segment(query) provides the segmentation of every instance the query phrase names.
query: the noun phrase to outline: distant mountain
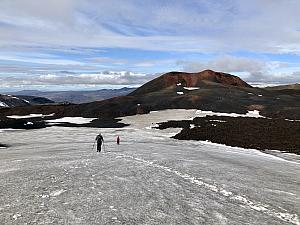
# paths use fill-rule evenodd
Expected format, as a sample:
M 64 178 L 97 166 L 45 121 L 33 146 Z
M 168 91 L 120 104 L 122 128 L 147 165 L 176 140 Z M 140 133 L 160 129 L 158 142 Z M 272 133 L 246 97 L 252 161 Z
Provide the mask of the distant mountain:
M 300 94 L 300 84 L 299 84 L 295 83 L 297 84 L 284 85 L 268 87 L 264 88 L 266 90 L 274 92 L 272 93 L 277 93 L 279 95 L 284 95 L 299 96 Z
M 124 87 L 126 88 L 116 89 L 106 89 L 91 91 L 55 91 L 45 92 L 34 90 L 25 90 L 17 92 L 10 93 L 10 94 L 19 95 L 29 95 L 43 97 L 47 98 L 53 101 L 58 103 L 61 102 L 67 102 L 79 104 L 80 103 L 84 103 L 103 100 L 118 96 L 122 96 L 126 95 L 135 90 L 135 88 L 128 88 Z
M 296 83 L 295 84 L 283 85 L 268 87 L 267 87 L 264 89 L 271 90 L 287 90 L 285 89 L 294 90 L 300 90 L 300 84 Z
M 55 113 L 56 117 L 71 116 L 112 118 L 150 112 L 155 110 L 174 109 L 198 109 L 207 111 L 224 112 L 245 113 L 251 110 L 259 110 L 261 114 L 267 117 L 278 118 L 300 119 L 300 92 L 287 93 L 279 91 L 253 87 L 238 77 L 230 74 L 210 70 L 207 70 L 197 73 L 173 72 L 167 73 L 145 84 L 139 88 L 125 96 L 116 97 L 100 101 L 81 104 L 65 105 L 56 105 L 24 107 L 15 108 L 10 110 L 1 110 L 0 115 L 40 113 L 45 114 Z
M 236 76 L 220 72 L 216 72 L 211 70 L 206 70 L 197 73 L 175 72 L 170 72 L 163 75 L 145 84 L 130 94 L 128 94 L 133 96 L 146 94 L 152 92 L 160 91 L 164 89 L 172 86 L 193 87 L 197 87 L 209 85 L 211 83 L 234 86 L 239 87 L 246 87 L 251 88 L 251 86 Z
M 46 98 L 41 97 L 29 96 L 14 96 L 10 95 L 0 94 L 0 108 L 9 107 L 27 106 L 34 105 L 43 104 L 47 104 L 54 103 L 54 102 Z

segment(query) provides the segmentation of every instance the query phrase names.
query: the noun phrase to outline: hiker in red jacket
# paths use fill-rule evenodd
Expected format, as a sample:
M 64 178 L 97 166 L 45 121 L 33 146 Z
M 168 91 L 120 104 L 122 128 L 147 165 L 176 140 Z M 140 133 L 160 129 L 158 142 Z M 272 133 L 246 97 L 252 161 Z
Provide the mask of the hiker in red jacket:
M 119 146 L 120 143 L 120 137 L 118 135 L 116 141 Z

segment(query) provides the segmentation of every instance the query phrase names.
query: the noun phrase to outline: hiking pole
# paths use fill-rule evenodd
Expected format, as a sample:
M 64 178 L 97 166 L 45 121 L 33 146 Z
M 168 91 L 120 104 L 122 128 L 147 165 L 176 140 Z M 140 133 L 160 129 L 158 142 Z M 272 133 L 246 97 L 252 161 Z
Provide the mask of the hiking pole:
M 107 152 L 105 150 L 105 144 L 103 140 L 103 152 Z
M 95 147 L 96 140 L 95 140 L 92 148 L 92 152 L 94 149 L 94 145 Z

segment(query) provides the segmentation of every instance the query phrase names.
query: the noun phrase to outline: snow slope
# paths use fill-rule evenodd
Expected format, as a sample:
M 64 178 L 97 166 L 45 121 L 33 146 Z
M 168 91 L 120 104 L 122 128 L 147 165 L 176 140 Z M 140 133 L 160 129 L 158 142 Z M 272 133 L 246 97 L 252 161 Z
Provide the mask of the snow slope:
M 132 122 L 132 126 L 116 129 L 74 128 L 53 127 L 39 130 L 1 132 L 0 141 L 13 146 L 7 149 L 0 149 L 0 182 L 1 186 L 0 205 L 0 224 L 149 224 L 278 224 L 299 224 L 300 193 L 299 186 L 300 176 L 298 163 L 288 161 L 256 151 L 192 141 L 180 141 L 168 138 L 175 130 L 157 130 L 148 128 L 158 120 L 191 118 L 196 114 L 191 110 L 186 111 L 182 110 L 175 114 L 171 111 L 154 113 L 123 118 L 123 122 Z M 105 152 L 97 153 L 92 149 L 95 136 L 100 132 L 104 135 L 105 143 Z M 115 139 L 118 134 L 121 139 L 121 144 L 116 146 Z

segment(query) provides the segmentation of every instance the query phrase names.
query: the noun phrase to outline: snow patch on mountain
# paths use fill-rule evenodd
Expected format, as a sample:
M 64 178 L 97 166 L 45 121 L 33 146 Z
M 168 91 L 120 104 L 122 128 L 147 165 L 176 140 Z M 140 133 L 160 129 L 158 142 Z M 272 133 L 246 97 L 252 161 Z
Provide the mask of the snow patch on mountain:
M 7 116 L 5 117 L 16 119 L 23 119 L 30 118 L 41 117 L 45 117 L 54 116 L 55 114 L 53 113 L 51 114 L 45 114 L 47 115 L 41 114 L 36 114 L 22 115 L 23 116 L 19 115 L 15 115 Z
M 98 119 L 96 118 L 92 118 L 76 117 L 64 117 L 62 118 L 50 120 L 46 120 L 46 122 L 51 123 L 49 124 L 56 123 L 54 124 L 61 123 L 66 123 L 81 124 L 85 124 L 89 123 L 93 120 Z
M 9 107 L 7 104 L 1 101 L 0 102 L 0 107 Z
M 210 116 L 221 116 L 238 117 L 254 117 L 259 118 L 259 117 L 263 118 L 265 117 L 261 116 L 258 110 L 249 111 L 245 114 L 231 113 L 222 113 L 218 112 L 208 111 L 197 110 L 196 115 L 199 117 L 205 117 L 209 115 Z
M 187 90 L 191 91 L 201 89 L 198 87 L 182 87 L 186 90 Z

